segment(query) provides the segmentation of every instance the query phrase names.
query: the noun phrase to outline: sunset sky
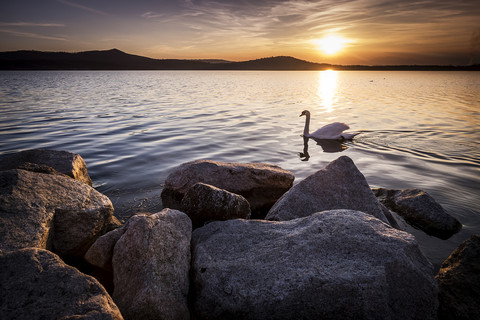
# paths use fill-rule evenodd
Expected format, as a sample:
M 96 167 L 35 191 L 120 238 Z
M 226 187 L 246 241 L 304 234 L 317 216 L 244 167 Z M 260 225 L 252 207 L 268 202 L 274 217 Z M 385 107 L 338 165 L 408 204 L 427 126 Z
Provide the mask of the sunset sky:
M 22 50 L 63 51 L 73 52 L 117 48 L 125 52 L 156 58 L 173 58 L 188 59 L 213 58 L 239 61 L 271 56 L 286 55 L 314 62 L 375 65 L 394 64 L 441 64 L 466 65 L 480 62 L 480 0 L 437 1 L 407 0 L 322 0 L 318 1 L 300 0 L 230 0 L 223 1 L 197 0 L 160 1 L 146 0 L 127 1 L 75 0 L 0 0 L 0 51 Z

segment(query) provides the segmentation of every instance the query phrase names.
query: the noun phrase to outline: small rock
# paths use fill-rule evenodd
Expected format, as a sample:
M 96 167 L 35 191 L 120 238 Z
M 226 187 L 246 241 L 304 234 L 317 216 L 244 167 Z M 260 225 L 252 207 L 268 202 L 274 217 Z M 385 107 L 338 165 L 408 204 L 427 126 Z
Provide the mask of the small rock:
M 0 318 L 5 319 L 106 319 L 124 319 L 117 307 L 103 287 L 93 278 L 81 273 L 75 268 L 68 266 L 56 255 L 46 250 L 32 248 L 13 251 L 0 255 Z
M 473 235 L 471 238 L 463 242 L 443 263 L 436 277 L 439 283 L 439 320 L 457 320 L 480 319 L 480 235 Z
M 284 221 L 307 216 L 320 211 L 336 209 L 348 209 L 361 211 L 370 214 L 387 223 L 389 223 L 383 212 L 381 205 L 372 192 L 364 176 L 358 169 L 350 158 L 346 156 L 342 156 L 328 164 L 325 168 L 306 178 L 291 188 L 288 192 L 284 194 L 270 210 L 265 219 L 277 221 Z
M 92 181 L 88 174 L 86 163 L 80 155 L 64 151 L 38 149 L 34 149 L 11 154 L 0 157 L 0 171 L 14 169 L 24 166 L 22 169 L 30 168 L 30 170 L 43 170 L 45 174 L 46 167 L 50 167 L 61 173 L 92 186 Z M 36 169 L 33 165 L 37 165 Z
M 192 296 L 196 319 L 436 319 L 437 301 L 437 284 L 433 276 L 433 266 L 421 252 L 413 236 L 393 228 L 369 214 L 350 210 L 333 210 L 314 214 L 306 217 L 282 222 L 239 219 L 213 222 L 195 230 L 192 236 Z
M 249 203 L 244 197 L 203 183 L 198 183 L 189 189 L 182 200 L 181 205 L 182 211 L 186 213 L 191 219 L 194 228 L 201 226 L 210 221 L 234 219 L 239 218 L 248 219 L 251 215 Z
M 34 247 L 51 250 L 61 255 L 78 256 L 83 256 L 92 243 L 112 224 L 119 223 L 113 216 L 113 206 L 108 198 L 86 184 L 60 175 L 38 173 L 22 170 L 0 171 L 0 249 L 7 251 L 21 248 Z
M 158 213 L 150 215 L 137 215 L 130 218 L 127 228 L 115 245 L 113 253 L 113 260 L 114 286 L 113 299 L 120 309 L 125 319 L 189 319 L 189 313 L 187 299 L 189 289 L 190 245 L 192 225 L 187 215 L 180 211 L 169 209 L 165 209 Z
M 163 206 L 176 209 L 181 209 L 181 201 L 188 190 L 199 181 L 233 193 L 238 194 L 247 199 L 250 205 L 252 216 L 257 218 L 264 217 L 270 207 L 276 202 L 278 198 L 292 186 L 294 178 L 294 174 L 274 165 L 259 163 L 251 163 L 247 164 L 218 162 L 207 160 L 198 160 L 182 164 L 167 177 L 164 188 L 161 195 L 162 196 Z
M 406 222 L 430 235 L 443 239 L 448 239 L 454 234 L 461 230 L 462 226 L 460 222 L 445 211 L 441 205 L 437 202 L 426 192 L 419 189 L 414 189 L 396 190 L 380 188 L 373 190 L 378 199 L 389 209 L 397 213 L 404 218 Z
M 86 253 L 84 257 L 87 262 L 94 266 L 102 269 L 109 272 L 113 272 L 112 261 L 114 247 L 117 242 L 124 233 L 128 226 L 128 219 L 127 223 L 123 226 L 107 233 L 99 237 L 90 247 Z

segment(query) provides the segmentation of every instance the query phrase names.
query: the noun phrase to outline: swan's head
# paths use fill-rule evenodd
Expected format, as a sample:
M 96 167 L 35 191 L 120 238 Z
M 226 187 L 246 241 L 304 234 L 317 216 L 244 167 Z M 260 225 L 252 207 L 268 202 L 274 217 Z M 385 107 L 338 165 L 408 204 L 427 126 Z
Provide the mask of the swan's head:
M 306 110 L 302 111 L 302 112 L 299 117 L 303 116 L 306 115 L 304 116 L 309 116 L 310 114 L 311 113 L 307 110 Z

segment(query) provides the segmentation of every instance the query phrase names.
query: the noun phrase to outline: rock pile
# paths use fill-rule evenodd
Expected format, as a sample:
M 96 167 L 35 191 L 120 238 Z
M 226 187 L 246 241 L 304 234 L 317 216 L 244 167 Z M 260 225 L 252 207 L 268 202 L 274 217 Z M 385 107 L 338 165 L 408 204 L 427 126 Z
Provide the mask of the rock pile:
M 431 264 L 421 252 L 413 236 L 401 230 L 401 219 L 379 202 L 350 158 L 343 156 L 293 187 L 293 174 L 274 165 L 225 163 L 204 160 L 183 164 L 168 176 L 162 195 L 165 209 L 160 212 L 134 215 L 122 227 L 113 216 L 113 208 L 109 199 L 83 182 L 71 178 L 79 177 L 64 168 L 77 167 L 81 156 L 54 151 L 50 155 L 43 150 L 0 158 L 0 227 L 0 318 L 36 317 L 112 319 L 285 319 L 349 318 L 362 319 L 437 319 L 438 287 Z M 74 257 L 109 274 L 113 280 L 112 299 L 97 280 L 65 264 L 60 258 Z M 453 289 L 450 283 L 439 276 L 441 295 Z M 445 297 L 440 304 L 444 311 L 453 305 Z M 268 220 L 249 220 L 249 216 L 266 216 Z M 56 154 L 70 164 L 52 161 Z M 38 161 L 32 154 L 51 161 Z
M 181 209 L 181 201 L 189 189 L 198 182 L 202 182 L 213 186 L 242 196 L 248 200 L 253 218 L 263 218 L 271 207 L 293 184 L 294 174 L 274 165 L 259 163 L 253 163 L 247 164 L 219 162 L 207 160 L 198 160 L 183 164 L 174 170 L 166 179 L 164 188 L 161 195 L 163 206 L 176 209 Z

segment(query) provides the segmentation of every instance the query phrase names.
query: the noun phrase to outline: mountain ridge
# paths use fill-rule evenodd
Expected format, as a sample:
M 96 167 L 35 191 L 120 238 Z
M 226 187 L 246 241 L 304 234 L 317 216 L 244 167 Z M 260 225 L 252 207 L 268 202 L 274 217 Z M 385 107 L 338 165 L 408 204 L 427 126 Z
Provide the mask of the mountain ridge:
M 389 66 L 341 65 L 311 62 L 287 56 L 268 57 L 245 61 L 230 61 L 218 59 L 156 59 L 127 53 L 115 48 L 107 50 L 95 50 L 70 53 L 66 52 L 50 52 L 31 50 L 24 50 L 0 52 L 0 70 L 326 70 L 330 69 L 337 70 L 472 70 L 476 71 L 480 70 L 480 65 L 464 66 L 411 65 Z

